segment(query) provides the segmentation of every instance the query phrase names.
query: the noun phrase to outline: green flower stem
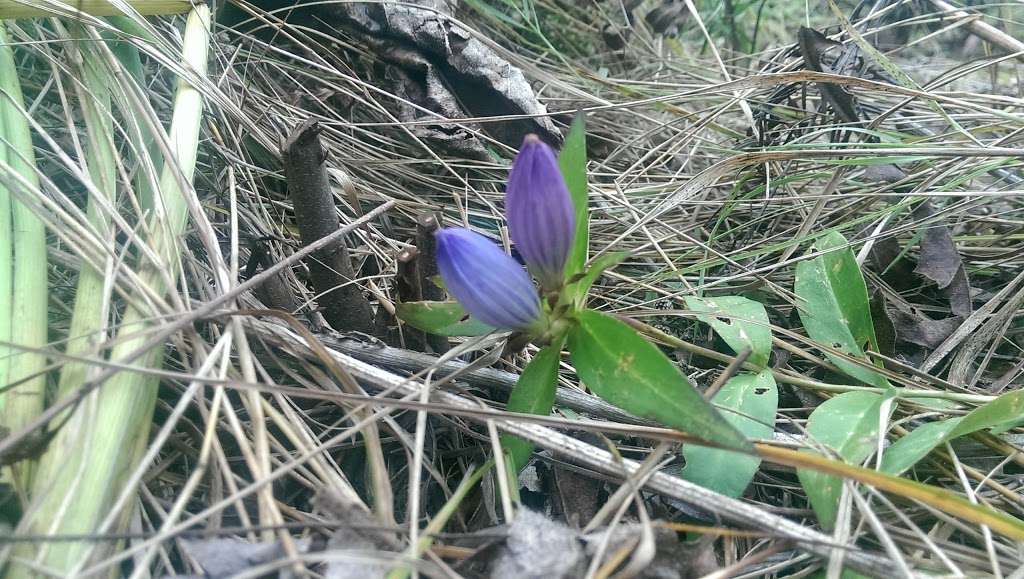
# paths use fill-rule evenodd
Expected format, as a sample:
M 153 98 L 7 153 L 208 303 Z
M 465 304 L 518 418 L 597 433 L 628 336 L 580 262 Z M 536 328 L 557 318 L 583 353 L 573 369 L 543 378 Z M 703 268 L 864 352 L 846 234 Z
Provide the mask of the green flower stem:
M 14 432 L 20 429 L 39 414 L 43 409 L 46 379 L 43 369 L 47 362 L 44 355 L 17 350 L 18 346 L 42 349 L 48 342 L 47 296 L 48 292 L 46 235 L 44 225 L 31 209 L 11 194 L 9 199 L 13 265 L 10 288 L 10 342 L 16 345 L 8 360 L 7 375 L 4 385 L 16 385 L 6 392 L 0 424 Z M 0 115 L 3 119 L 3 133 L 7 167 L 21 178 L 19 186 L 26 197 L 39 190 L 39 183 L 31 134 L 24 107 L 24 101 L 11 45 L 8 40 L 6 28 L 0 26 L 0 94 Z M 23 490 L 28 490 L 35 461 L 23 461 L 13 467 L 16 486 Z

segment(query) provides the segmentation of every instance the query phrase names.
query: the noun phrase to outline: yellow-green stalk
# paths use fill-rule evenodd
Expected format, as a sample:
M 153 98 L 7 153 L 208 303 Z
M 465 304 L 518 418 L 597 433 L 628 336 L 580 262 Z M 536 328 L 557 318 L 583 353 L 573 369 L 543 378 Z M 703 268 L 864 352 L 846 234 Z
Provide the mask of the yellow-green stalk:
M 114 207 L 117 170 L 113 138 L 113 118 L 110 108 L 110 88 L 113 78 L 96 46 L 91 43 L 77 43 L 69 46 L 73 49 L 83 48 L 75 60 L 80 63 L 79 74 L 82 84 L 76 86 L 86 127 L 86 165 L 93 187 L 87 204 L 86 215 L 90 226 L 101 239 L 111 239 L 111 219 L 100 206 Z M 70 417 L 62 416 L 54 421 L 62 426 L 40 460 L 30 495 L 37 505 L 23 531 L 34 534 L 47 534 L 59 525 L 68 504 L 76 499 L 78 478 L 85 465 L 79 444 L 90 437 L 90 430 L 95 427 L 91 419 L 99 392 L 93 392 Z M 109 312 L 104 272 L 93 267 L 89 260 L 82 260 L 75 291 L 75 299 L 65 352 L 74 356 L 97 357 L 103 355 L 100 349 Z M 69 361 L 61 367 L 57 393 L 58 399 L 70 394 L 87 382 L 90 365 L 82 362 Z M 51 545 L 43 543 L 28 549 L 20 549 L 18 556 L 43 558 Z M 101 196 L 107 202 L 101 204 L 94 196 Z
M 9 19 L 61 15 L 71 16 L 80 12 L 94 16 L 110 16 L 123 14 L 122 10 L 114 3 L 108 0 L 69 0 L 63 3 L 55 2 L 51 5 L 40 3 L 29 3 L 17 0 L 0 0 L 0 19 Z M 128 0 L 127 4 L 131 6 L 142 15 L 180 14 L 188 11 L 192 5 L 189 0 Z
M 39 520 L 33 527 L 44 526 L 50 534 L 89 534 L 95 532 L 124 488 L 125 479 L 136 466 L 146 446 L 157 394 L 157 380 L 124 370 L 107 380 L 88 403 L 76 409 L 75 413 L 85 413 L 90 426 L 87 438 L 80 438 L 75 449 L 81 453 L 82 468 L 58 475 L 72 478 L 53 483 L 53 492 L 47 492 L 31 505 L 33 510 L 59 514 L 55 522 Z M 151 222 L 152 239 L 147 240 L 155 253 L 161 257 L 161 263 L 142 262 L 138 266 L 141 280 L 159 296 L 175 289 L 165 284 L 165 272 L 176 272 L 188 211 L 186 197 L 193 194 L 191 189 L 183 191 L 179 185 L 178 173 L 190 182 L 194 173 L 203 103 L 201 93 L 182 78 L 178 83 L 170 129 L 168 133 L 170 149 L 177 158 L 167 160 L 160 176 L 157 209 Z M 54 543 L 35 559 L 36 563 L 61 575 L 73 574 L 109 551 L 113 546 L 89 541 L 81 542 L 63 541 Z M 210 20 L 210 11 L 206 5 L 197 5 L 190 14 L 185 29 L 182 62 L 200 77 L 206 76 Z M 141 347 L 148 337 L 146 330 L 155 327 L 151 312 L 141 311 L 129 306 L 125 311 L 111 357 L 115 361 L 125 359 Z M 159 367 L 163 361 L 164 349 L 160 346 L 134 360 L 133 364 L 145 367 Z M 31 568 L 12 564 L 6 577 L 33 577 Z M 73 500 L 65 500 L 67 493 L 55 490 L 61 486 L 72 487 Z M 147 303 L 143 298 L 128 303 Z
M 111 240 L 111 221 L 101 208 L 116 206 L 114 199 L 117 169 L 113 139 L 113 118 L 110 108 L 110 84 L 113 80 L 101 55 L 97 54 L 93 46 L 86 46 L 80 57 L 83 85 L 77 87 L 86 127 L 87 144 L 86 155 L 87 171 L 96 193 L 107 201 L 102 204 L 91 197 L 87 204 L 86 215 L 90 226 L 101 239 Z M 105 274 L 84 261 L 76 285 L 74 308 L 65 350 L 68 354 L 92 356 L 97 354 L 106 320 Z M 69 362 L 62 366 L 57 397 L 62 397 L 84 383 L 90 365 L 78 362 Z
M 4 344 L 9 343 L 11 338 L 11 314 L 13 299 L 13 252 L 12 203 L 10 193 L 6 187 L 0 184 L 0 389 L 8 384 L 8 379 L 10 359 L 10 351 Z M 0 425 L 3 425 L 3 410 L 6 399 L 5 393 L 0 390 Z M 7 163 L 7 150 L 6 146 L 0 146 L 0 161 Z M 6 134 L 2 113 L 0 115 L 0 134 Z M 5 473 L 0 473 L 0 479 L 4 478 Z
M 15 346 L 10 356 L 6 384 L 17 384 L 6 392 L 0 424 L 12 431 L 17 431 L 38 415 L 43 409 L 46 379 L 42 371 L 47 362 L 43 355 L 22 350 L 18 347 L 43 348 L 48 341 L 47 297 L 48 293 L 46 236 L 44 225 L 31 208 L 11 194 L 11 224 L 13 235 L 13 263 L 12 296 L 10 312 L 10 342 Z M 32 140 L 16 65 L 5 28 L 0 26 L 0 114 L 4 122 L 4 142 L 0 144 L 7 149 L 6 160 L 10 168 L 24 179 L 26 196 L 40 189 Z M 16 487 L 23 493 L 29 489 L 34 461 L 21 461 L 12 467 Z

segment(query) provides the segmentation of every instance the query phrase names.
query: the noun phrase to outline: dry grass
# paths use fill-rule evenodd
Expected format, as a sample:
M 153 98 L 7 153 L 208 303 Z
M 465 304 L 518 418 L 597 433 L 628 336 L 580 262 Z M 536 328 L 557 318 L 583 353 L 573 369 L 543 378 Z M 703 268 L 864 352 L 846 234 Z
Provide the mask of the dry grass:
M 1019 544 L 921 505 L 860 486 L 845 495 L 845 523 L 830 537 L 819 532 L 792 470 L 765 464 L 741 503 L 707 495 L 669 476 L 679 471 L 676 447 L 653 455 L 663 473 L 629 479 L 649 484 L 641 493 L 614 475 L 640 468 L 606 453 L 605 443 L 640 463 L 655 450 L 655 437 L 583 392 L 567 364 L 562 370 L 559 423 L 525 425 L 500 418 L 506 391 L 530 353 L 499 360 L 500 345 L 490 338 L 465 340 L 447 356 L 497 368 L 449 373 L 453 365 L 343 338 L 302 333 L 313 297 L 306 284 L 277 148 L 291 129 L 310 117 L 320 118 L 337 185 L 337 202 L 346 225 L 384 206 L 353 233 L 350 245 L 365 292 L 385 311 L 393 312 L 395 255 L 414 239 L 414 216 L 428 210 L 503 236 L 502 189 L 511 150 L 487 136 L 487 119 L 447 121 L 478 137 L 493 160 L 470 159 L 432 143 L 421 130 L 437 119 L 399 120 L 400 97 L 390 93 L 371 49 L 343 29 L 331 35 L 254 10 L 271 23 L 257 31 L 218 30 L 212 45 L 209 80 L 199 85 L 207 101 L 195 188 L 177 292 L 136 306 L 173 326 L 163 371 L 141 370 L 162 384 L 145 461 L 132 475 L 139 483 L 121 495 L 121 506 L 133 512 L 127 531 L 91 537 L 98 556 L 79 572 L 85 575 L 132 567 L 136 576 L 194 572 L 183 538 L 223 534 L 258 541 L 281 540 L 285 558 L 271 565 L 307 570 L 339 553 L 302 550 L 302 541 L 355 521 L 336 510 L 315 508 L 314 497 L 328 490 L 349 505 L 377 505 L 362 524 L 393 533 L 406 556 L 455 490 L 493 451 L 497 429 L 513 430 L 544 447 L 542 472 L 573 461 L 599 477 L 620 502 L 637 496 L 653 518 L 759 531 L 715 542 L 721 561 L 731 577 L 803 576 L 816 570 L 842 559 L 833 545 L 856 545 L 845 560 L 870 574 L 921 572 L 1018 577 L 1024 561 Z M 855 93 L 865 122 L 848 129 L 822 108 L 820 93 L 788 38 L 754 54 L 733 54 L 718 36 L 719 53 L 710 51 L 691 17 L 681 38 L 656 35 L 639 22 L 623 50 L 609 50 L 599 33 L 608 22 L 625 25 L 614 4 L 537 3 L 538 27 L 509 5 L 470 3 L 462 22 L 525 74 L 561 129 L 575 110 L 588 110 L 591 193 L 591 256 L 628 249 L 632 257 L 597 283 L 592 307 L 643 319 L 688 342 L 713 348 L 712 337 L 683 306 L 683 295 L 743 293 L 767 304 L 783 371 L 809 380 L 784 386 L 775 430 L 799 436 L 809 411 L 831 393 L 807 383 L 841 383 L 797 324 L 791 276 L 811 239 L 834 228 L 851 240 L 873 287 L 894 301 L 920 304 L 940 318 L 948 305 L 919 279 L 911 288 L 894 288 L 867 258 L 871 247 L 894 239 L 914 257 L 921 221 L 912 206 L 929 197 L 939 211 L 931 219 L 950 229 L 982 308 L 968 321 L 983 329 L 944 344 L 950 354 L 924 372 L 915 371 L 929 353 L 904 351 L 891 367 L 897 384 L 969 401 L 947 410 L 901 402 L 890 433 L 940 412 L 957 414 L 1022 384 L 1024 227 L 1024 118 L 1019 61 L 985 53 L 940 62 L 944 68 L 906 67 L 920 87 L 896 87 L 870 71 L 832 79 Z M 109 233 L 90 230 L 80 209 L 88 189 L 78 168 L 84 128 L 75 111 L 74 71 L 62 65 L 72 50 L 46 21 L 24 21 L 17 32 L 25 88 L 40 137 L 36 142 L 45 183 L 27 198 L 51 227 L 51 362 L 60 367 L 75 280 L 84 263 L 93 263 L 108 276 L 107 332 L 117 329 L 126 296 L 138 296 L 131 255 L 145 255 L 149 238 L 137 228 L 145 202 L 128 165 L 118 177 L 122 194 Z M 951 445 L 922 462 L 915 476 L 1021 518 L 1021 435 L 1012 432 Z M 252 292 L 236 293 L 253 243 L 263 239 L 302 303 L 296 321 L 270 316 Z M 178 19 L 152 21 L 157 41 L 144 58 L 151 118 L 167 120 Z M 504 488 L 497 496 L 471 492 L 434 544 L 456 545 L 461 534 L 497 525 L 510 513 Z M 898 66 L 955 48 L 964 32 L 954 27 L 888 55 Z M 680 351 L 681 368 L 699 385 L 711 384 L 726 363 Z M 367 424 L 375 424 L 386 464 L 366 465 Z M 421 570 L 439 576 L 465 552 L 443 560 L 438 549 L 424 557 Z M 873 177 L 873 167 L 898 161 L 905 174 L 891 183 Z M 134 139 L 127 116 L 117 124 L 122 150 Z M 601 439 L 568 437 L 582 430 L 606 432 Z M 724 26 L 718 12 L 705 15 L 713 32 Z M 879 24 L 873 20 L 854 24 L 865 34 Z M 402 562 L 399 553 L 381 552 L 386 561 Z M 935 19 L 917 11 L 915 22 Z

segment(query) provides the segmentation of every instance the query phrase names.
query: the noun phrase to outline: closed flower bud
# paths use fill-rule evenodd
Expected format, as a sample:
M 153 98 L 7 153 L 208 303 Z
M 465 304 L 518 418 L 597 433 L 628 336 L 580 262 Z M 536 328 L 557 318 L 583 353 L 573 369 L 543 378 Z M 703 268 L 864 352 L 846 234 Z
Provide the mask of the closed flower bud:
M 472 317 L 495 328 L 513 330 L 527 330 L 538 323 L 541 317 L 540 301 L 536 289 L 525 270 L 512 258 L 506 254 L 494 243 L 482 235 L 460 228 L 446 228 L 437 232 L 437 263 L 439 271 L 447 289 Z
M 528 135 L 512 165 L 506 189 L 506 215 L 510 236 L 531 272 L 537 277 L 545 289 L 554 289 L 562 284 L 565 265 L 572 246 L 575 233 L 575 216 L 573 204 L 553 151 L 535 135 Z

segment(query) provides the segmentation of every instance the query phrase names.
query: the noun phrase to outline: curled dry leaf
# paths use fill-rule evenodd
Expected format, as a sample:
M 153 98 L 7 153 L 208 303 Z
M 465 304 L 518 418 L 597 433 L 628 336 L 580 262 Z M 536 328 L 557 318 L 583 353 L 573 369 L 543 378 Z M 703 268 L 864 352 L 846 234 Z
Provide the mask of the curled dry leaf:
M 324 13 L 349 24 L 391 67 L 390 74 L 397 82 L 396 93 L 417 105 L 448 119 L 513 115 L 522 117 L 483 124 L 480 128 L 507 146 L 517 147 L 527 133 L 536 133 L 551 144 L 559 144 L 561 138 L 522 72 L 500 55 L 491 45 L 461 25 L 454 15 L 456 2 L 441 0 L 414 0 L 400 3 L 334 3 L 323 6 Z M 439 123 L 434 125 L 416 125 L 415 131 L 422 136 L 476 157 L 489 158 L 483 145 L 474 135 L 451 124 Z M 413 106 L 403 105 L 401 121 L 438 118 Z
M 889 313 L 896 330 L 896 335 L 899 340 L 910 343 L 930 349 L 936 348 L 958 328 L 963 321 L 963 317 L 955 316 L 938 320 L 931 319 L 919 314 L 911 314 L 899 311 L 894 311 Z
M 941 223 L 932 223 L 924 227 L 920 243 L 920 254 L 915 272 L 933 281 L 949 300 L 951 312 L 958 316 L 969 316 L 972 310 L 969 281 L 960 256 L 947 226 Z M 930 202 L 926 200 L 914 210 L 914 219 L 925 220 L 935 215 L 935 211 Z
M 906 173 L 895 164 L 878 164 L 876 165 L 868 165 L 863 172 L 863 179 L 867 181 L 886 183 L 894 183 L 906 178 Z

